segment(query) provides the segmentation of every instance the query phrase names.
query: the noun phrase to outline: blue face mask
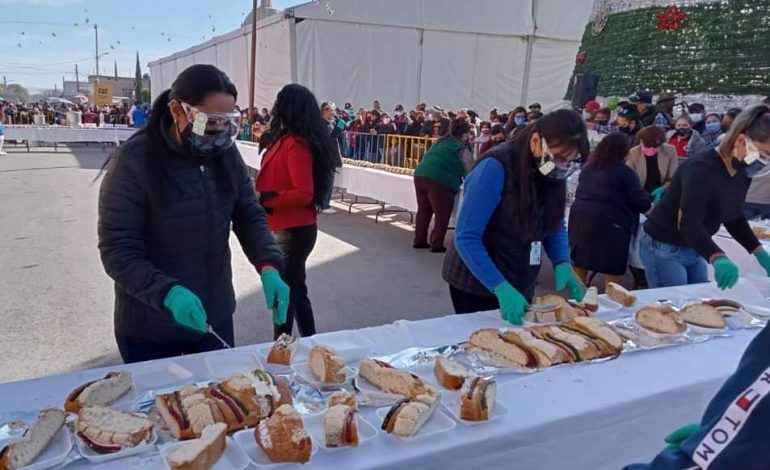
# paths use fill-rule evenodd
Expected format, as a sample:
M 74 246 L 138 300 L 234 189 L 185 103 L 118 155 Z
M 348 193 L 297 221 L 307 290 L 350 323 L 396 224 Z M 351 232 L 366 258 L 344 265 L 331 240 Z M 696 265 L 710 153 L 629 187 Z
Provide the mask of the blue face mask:
M 515 117 L 514 120 L 515 124 L 518 125 L 522 125 L 526 124 L 527 120 L 526 117 Z
M 721 123 L 719 122 L 709 122 L 711 123 L 706 123 L 705 127 L 705 131 L 710 134 L 714 134 L 720 131 L 721 131 Z

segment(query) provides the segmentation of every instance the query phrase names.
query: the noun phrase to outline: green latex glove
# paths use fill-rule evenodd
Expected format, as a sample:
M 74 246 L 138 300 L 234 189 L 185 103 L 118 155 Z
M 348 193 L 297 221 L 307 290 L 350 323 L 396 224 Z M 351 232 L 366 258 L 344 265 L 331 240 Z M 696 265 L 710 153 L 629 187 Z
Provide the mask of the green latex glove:
M 662 186 L 654 190 L 653 190 L 651 194 L 653 198 L 653 199 L 652 203 L 654 207 L 656 205 L 660 202 L 666 191 L 666 187 Z
M 754 255 L 759 263 L 765 271 L 768 276 L 770 276 L 770 254 L 763 250 L 759 250 Z
M 570 263 L 565 262 L 558 265 L 554 268 L 555 280 L 555 289 L 559 292 L 569 287 L 570 294 L 570 298 L 577 302 L 581 302 L 585 296 L 586 289 L 582 282 L 579 280 L 574 272 Z
M 724 290 L 732 288 L 737 283 L 739 275 L 739 269 L 728 257 L 723 256 L 716 259 L 712 262 L 715 272 L 715 277 L 718 288 Z
M 698 432 L 700 428 L 700 424 L 689 424 L 677 429 L 667 436 L 665 437 L 664 442 L 668 444 L 667 449 L 671 449 L 675 450 L 680 448 L 681 444 L 693 435 Z
M 286 322 L 286 318 L 289 305 L 289 298 L 290 288 L 281 278 L 278 272 L 274 269 L 264 269 L 261 275 L 262 282 L 266 300 L 267 308 L 273 310 L 273 320 L 275 325 L 282 325 Z
M 175 322 L 180 325 L 196 331 L 200 333 L 206 333 L 207 329 L 207 314 L 199 298 L 191 291 L 184 287 L 179 285 L 174 285 L 168 292 L 164 300 L 164 305 L 171 313 Z
M 495 293 L 498 299 L 500 306 L 501 317 L 506 321 L 514 325 L 521 325 L 524 316 L 529 304 L 522 294 L 517 291 L 509 282 L 503 282 L 495 289 Z

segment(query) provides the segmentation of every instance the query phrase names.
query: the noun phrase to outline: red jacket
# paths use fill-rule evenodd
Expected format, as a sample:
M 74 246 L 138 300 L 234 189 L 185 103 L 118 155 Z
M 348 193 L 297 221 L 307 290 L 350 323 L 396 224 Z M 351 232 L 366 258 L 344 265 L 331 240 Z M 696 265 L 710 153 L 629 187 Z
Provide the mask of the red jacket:
M 279 138 L 270 148 L 262 159 L 261 169 L 256 181 L 256 190 L 262 193 L 274 192 L 278 194 L 264 201 L 263 205 L 268 211 L 268 223 L 271 230 L 276 231 L 296 227 L 312 225 L 316 223 L 316 212 L 313 202 L 314 191 L 313 174 L 313 157 L 307 142 L 303 139 L 288 134 Z

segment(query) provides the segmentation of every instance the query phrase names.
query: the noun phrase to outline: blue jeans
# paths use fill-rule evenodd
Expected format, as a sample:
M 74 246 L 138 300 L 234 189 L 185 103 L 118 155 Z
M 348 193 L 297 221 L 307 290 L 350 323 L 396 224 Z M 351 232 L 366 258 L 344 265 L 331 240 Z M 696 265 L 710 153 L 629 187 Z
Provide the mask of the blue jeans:
M 646 232 L 642 231 L 640 242 L 640 257 L 644 266 L 647 280 L 650 288 L 668 287 L 708 282 L 707 263 L 694 249 L 673 245 L 656 240 L 649 236 Z
M 330 175 L 329 180 L 330 180 L 329 185 L 324 195 L 324 199 L 323 200 L 321 209 L 324 210 L 331 208 L 331 200 L 334 188 L 334 180 L 336 172 L 336 168 L 335 171 Z

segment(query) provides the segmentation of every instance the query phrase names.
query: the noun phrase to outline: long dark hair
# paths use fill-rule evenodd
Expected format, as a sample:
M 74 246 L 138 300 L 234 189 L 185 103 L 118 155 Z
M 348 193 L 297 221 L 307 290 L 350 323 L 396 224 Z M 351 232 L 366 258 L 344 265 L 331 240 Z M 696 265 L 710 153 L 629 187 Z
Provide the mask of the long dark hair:
M 551 182 L 538 173 L 535 164 L 535 156 L 531 149 L 530 142 L 532 135 L 536 132 L 545 139 L 550 147 L 565 146 L 577 148 L 584 160 L 590 151 L 586 128 L 581 116 L 573 110 L 561 109 L 547 114 L 518 132 L 506 146 L 514 151 L 507 154 L 516 158 L 511 164 L 518 204 L 516 215 L 518 220 L 512 221 L 519 228 L 523 240 L 531 240 L 538 229 L 533 223 L 537 220 L 542 220 L 544 229 L 548 232 L 556 231 L 564 219 L 566 200 L 566 181 Z
M 290 134 L 303 139 L 307 142 L 313 155 L 314 205 L 320 207 L 323 203 L 324 196 L 332 182 L 331 176 L 334 172 L 334 151 L 327 122 L 323 119 L 318 102 L 312 92 L 305 87 L 297 84 L 288 84 L 278 94 L 272 112 L 271 131 L 277 139 L 286 134 Z
M 226 74 L 214 66 L 206 64 L 198 64 L 189 67 L 179 74 L 170 88 L 159 95 L 153 103 L 151 115 L 147 125 L 147 132 L 154 136 L 159 136 L 164 127 L 169 126 L 171 117 L 169 102 L 174 99 L 195 106 L 201 104 L 209 93 L 225 92 L 237 99 L 237 90 L 235 86 Z
M 607 168 L 615 164 L 623 163 L 623 162 L 629 151 L 629 146 L 627 138 L 623 135 L 619 133 L 612 133 L 603 138 L 589 157 L 585 168 L 600 170 Z

